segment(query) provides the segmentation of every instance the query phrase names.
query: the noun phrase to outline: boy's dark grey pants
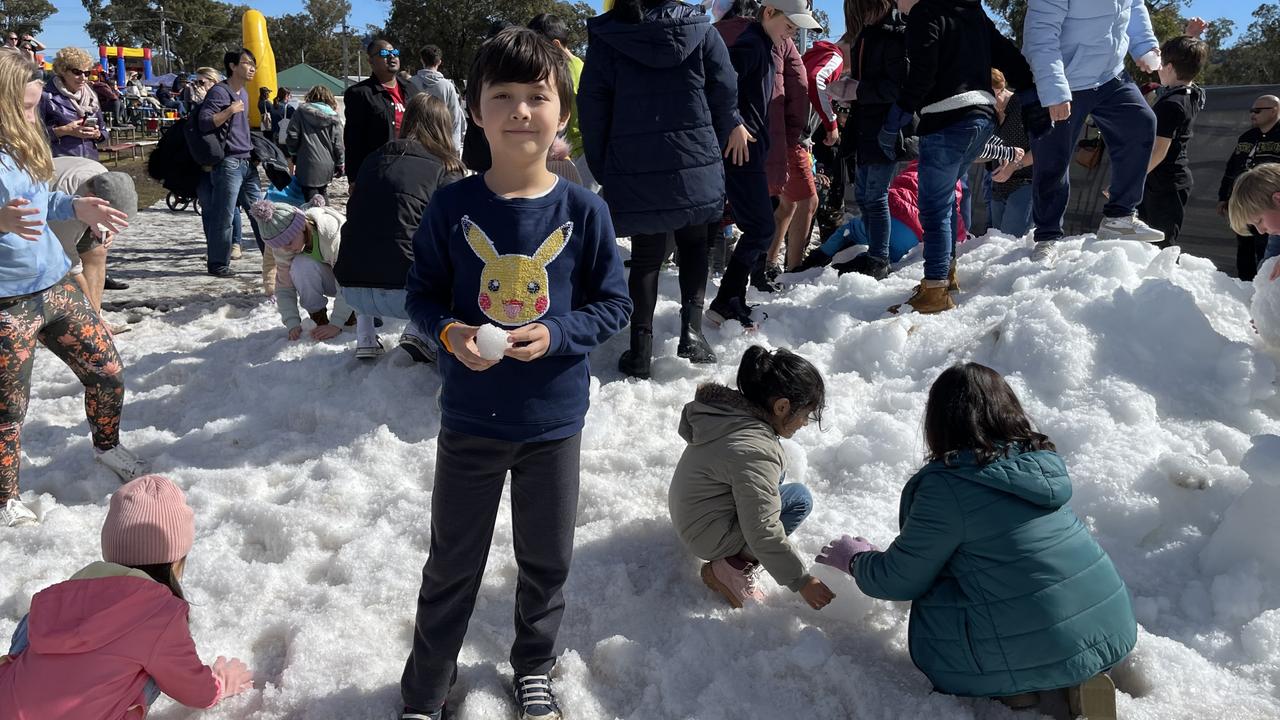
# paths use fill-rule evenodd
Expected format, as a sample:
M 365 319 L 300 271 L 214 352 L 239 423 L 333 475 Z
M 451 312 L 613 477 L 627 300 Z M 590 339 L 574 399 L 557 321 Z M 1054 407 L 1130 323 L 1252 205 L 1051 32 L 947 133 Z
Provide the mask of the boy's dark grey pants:
M 513 542 L 518 571 L 515 604 L 516 637 L 509 657 L 516 675 L 547 673 L 555 665 L 556 640 L 565 605 L 562 591 L 571 563 L 579 484 L 580 434 L 562 440 L 526 443 L 479 438 L 442 428 L 439 435 L 431 513 L 431 543 L 418 602 L 413 647 L 402 678 L 403 704 L 428 712 L 442 707 L 456 675 L 457 661 L 483 575 L 507 471 L 511 473 Z

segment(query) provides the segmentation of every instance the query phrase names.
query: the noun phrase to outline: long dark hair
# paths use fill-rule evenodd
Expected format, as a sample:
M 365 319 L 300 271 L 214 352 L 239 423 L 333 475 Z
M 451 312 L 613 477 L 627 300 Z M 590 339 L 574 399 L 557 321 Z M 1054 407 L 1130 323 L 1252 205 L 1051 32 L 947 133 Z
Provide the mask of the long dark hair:
M 173 575 L 173 563 L 165 563 L 161 564 L 137 565 L 131 567 L 144 572 L 157 582 L 169 588 L 175 597 L 185 601 L 186 599 L 178 579 Z
M 845 25 L 850 44 L 856 42 L 858 36 L 866 26 L 877 22 L 892 10 L 895 6 L 894 0 L 844 0 Z
M 1001 375 L 994 370 L 978 363 L 964 363 L 950 367 L 941 374 L 930 389 L 925 412 L 925 440 L 928 447 L 928 460 L 950 463 L 958 452 L 974 451 L 979 465 L 986 465 L 1004 456 L 1012 444 L 1023 450 L 1056 450 L 1047 436 L 1034 430 L 1029 419 L 1016 395 Z
M 784 397 L 790 401 L 793 415 L 802 412 L 811 412 L 819 424 L 825 403 L 825 388 L 822 376 L 812 363 L 786 349 L 771 352 L 760 346 L 750 346 L 743 356 L 737 373 L 737 385 L 740 393 L 767 414 L 771 415 L 773 402 Z

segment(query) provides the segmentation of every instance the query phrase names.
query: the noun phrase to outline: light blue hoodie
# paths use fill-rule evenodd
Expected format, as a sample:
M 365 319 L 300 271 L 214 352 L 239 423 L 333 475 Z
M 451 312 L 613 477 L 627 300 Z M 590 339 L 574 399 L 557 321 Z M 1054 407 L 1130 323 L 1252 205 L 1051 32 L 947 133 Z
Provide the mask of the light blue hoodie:
M 46 182 L 34 180 L 27 172 L 20 169 L 7 153 L 0 152 L 0 207 L 18 199 L 25 199 L 40 213 L 32 218 L 44 223 L 41 239 L 31 242 L 11 233 L 0 233 L 0 299 L 39 292 L 56 284 L 71 269 L 71 262 L 47 224 L 47 220 L 68 220 L 74 217 L 73 196 L 58 192 L 51 192 Z
M 1023 52 L 1033 71 L 1040 100 L 1045 107 L 1070 101 L 1073 92 L 1094 89 L 1121 75 L 1126 51 L 1136 60 L 1159 46 L 1143 0 L 1029 0 L 1024 26 Z

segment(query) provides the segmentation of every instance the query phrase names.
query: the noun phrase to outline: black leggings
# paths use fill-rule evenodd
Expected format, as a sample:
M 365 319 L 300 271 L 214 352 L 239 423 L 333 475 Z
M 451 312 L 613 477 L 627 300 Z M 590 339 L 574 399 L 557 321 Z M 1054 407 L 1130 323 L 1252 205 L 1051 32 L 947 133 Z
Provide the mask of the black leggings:
M 671 252 L 666 234 L 632 235 L 632 255 L 628 286 L 633 305 L 631 324 L 633 331 L 642 330 L 651 331 L 658 290 L 659 270 Z M 702 308 L 708 276 L 708 232 L 719 231 L 719 223 L 711 225 L 691 225 L 675 231 L 675 246 L 679 251 L 679 277 L 682 307 Z

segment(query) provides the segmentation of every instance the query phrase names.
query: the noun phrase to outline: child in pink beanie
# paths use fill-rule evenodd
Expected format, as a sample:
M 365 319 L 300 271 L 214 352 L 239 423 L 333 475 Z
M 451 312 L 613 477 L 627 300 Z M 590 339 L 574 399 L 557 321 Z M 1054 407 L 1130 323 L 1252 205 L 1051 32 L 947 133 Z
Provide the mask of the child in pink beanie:
M 204 708 L 252 687 L 252 675 L 242 661 L 218 657 L 211 668 L 199 661 L 188 625 L 188 606 L 179 583 L 194 537 L 194 517 L 181 489 L 165 477 L 149 474 L 126 483 L 112 497 L 101 535 L 103 562 L 94 562 L 68 580 L 35 594 L 29 614 L 20 622 L 8 656 L 0 656 L 0 718 L 15 720 L 140 720 L 161 691 L 186 706 Z
M 333 270 L 341 239 L 341 229 L 347 218 L 332 207 L 328 207 L 322 195 L 317 195 L 310 203 L 299 208 L 283 203 L 260 200 L 252 206 L 251 213 L 256 220 L 260 234 L 275 262 L 275 296 L 282 323 L 287 327 L 290 341 L 300 339 L 302 332 L 302 319 L 298 312 L 299 303 L 316 325 L 309 334 L 315 340 L 325 340 L 339 336 L 342 326 L 352 320 L 353 312 L 341 296 Z M 327 311 L 329 297 L 334 298 L 332 321 Z

